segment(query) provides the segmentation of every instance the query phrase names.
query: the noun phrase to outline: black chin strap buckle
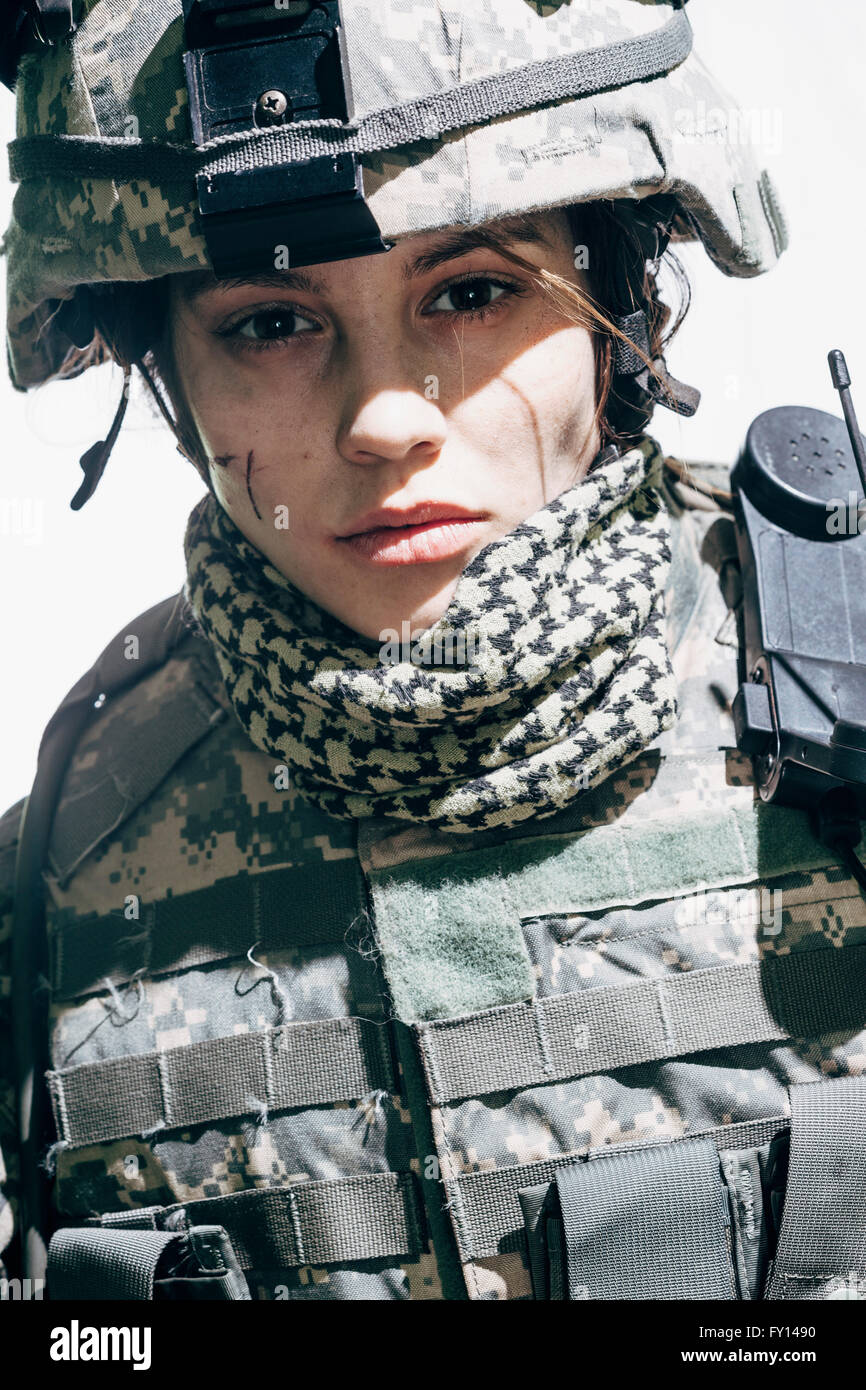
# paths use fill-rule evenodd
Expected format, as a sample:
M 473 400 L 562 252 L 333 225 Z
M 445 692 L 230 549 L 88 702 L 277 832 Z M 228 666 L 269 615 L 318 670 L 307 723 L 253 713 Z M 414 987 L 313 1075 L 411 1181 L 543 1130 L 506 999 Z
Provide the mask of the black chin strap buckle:
M 679 415 L 690 416 L 695 414 L 701 398 L 701 392 L 669 374 L 663 356 L 650 359 L 651 347 L 646 313 L 642 309 L 626 315 L 614 315 L 611 320 L 628 341 L 618 337 L 615 341 L 614 371 L 617 376 L 633 378 L 638 386 L 655 401 Z

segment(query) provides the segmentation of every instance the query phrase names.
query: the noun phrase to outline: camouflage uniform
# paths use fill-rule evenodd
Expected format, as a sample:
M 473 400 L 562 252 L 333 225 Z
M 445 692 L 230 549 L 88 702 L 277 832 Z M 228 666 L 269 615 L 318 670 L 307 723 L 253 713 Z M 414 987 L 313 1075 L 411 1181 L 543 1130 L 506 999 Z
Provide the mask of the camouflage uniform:
M 810 834 L 804 812 L 758 805 L 749 761 L 736 751 L 729 705 L 736 688 L 737 557 L 731 520 L 715 509 L 683 509 L 668 490 L 676 540 L 668 597 L 668 630 L 679 687 L 680 719 L 638 758 L 556 817 L 460 839 L 387 819 L 344 822 L 308 806 L 283 781 L 273 759 L 253 746 L 232 712 L 207 644 L 187 628 L 159 667 L 96 711 L 65 777 L 44 878 L 51 945 L 51 1086 L 59 1134 L 54 1192 L 62 1224 L 181 1206 L 191 1221 L 226 1224 L 255 1298 L 532 1298 L 518 1190 L 550 1181 L 554 1169 L 587 1153 L 706 1134 L 725 1156 L 738 1220 L 729 1296 L 756 1297 L 762 1223 L 736 1186 L 790 1114 L 788 1085 L 861 1075 L 866 1067 L 866 996 L 856 981 L 866 949 L 866 903 L 852 878 Z M 682 990 L 716 987 L 693 1036 L 675 1026 Z M 615 1025 L 608 1039 L 582 1033 L 581 1009 L 607 992 Z M 2 819 L 3 896 L 7 901 L 20 802 Z M 668 1028 L 656 1038 L 647 993 L 665 1000 Z

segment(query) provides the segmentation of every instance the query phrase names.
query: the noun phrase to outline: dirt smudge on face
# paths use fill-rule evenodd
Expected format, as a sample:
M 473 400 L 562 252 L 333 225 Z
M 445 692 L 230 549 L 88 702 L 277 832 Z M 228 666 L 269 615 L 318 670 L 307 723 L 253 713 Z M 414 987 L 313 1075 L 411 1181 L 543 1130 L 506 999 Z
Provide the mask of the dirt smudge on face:
M 246 485 L 249 498 L 258 519 L 263 520 L 257 506 L 252 491 L 250 481 L 252 467 L 253 463 L 254 453 L 250 450 L 247 457 L 246 472 Z
M 255 500 L 251 486 L 251 476 L 254 460 L 254 451 L 250 450 L 247 456 L 245 478 L 247 493 L 258 520 L 263 520 Z M 212 458 L 213 465 L 227 469 L 232 463 L 236 462 L 239 456 L 231 454 L 218 455 Z

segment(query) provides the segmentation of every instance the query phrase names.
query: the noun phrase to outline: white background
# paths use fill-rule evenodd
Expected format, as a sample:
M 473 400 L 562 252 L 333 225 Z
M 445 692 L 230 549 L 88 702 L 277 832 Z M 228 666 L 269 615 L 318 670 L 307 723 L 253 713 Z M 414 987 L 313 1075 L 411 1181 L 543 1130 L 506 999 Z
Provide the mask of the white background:
M 668 452 L 733 463 L 752 418 L 766 408 L 792 402 L 839 412 L 824 358 L 829 347 L 845 349 L 863 422 L 866 427 L 864 232 L 866 208 L 863 104 L 866 4 L 857 0 L 692 0 L 689 7 L 698 52 L 764 132 L 764 159 L 780 190 L 791 229 L 791 247 L 773 273 L 752 281 L 730 280 L 715 269 L 698 246 L 682 252 L 694 289 L 693 307 L 668 360 L 671 371 L 704 391 L 701 409 L 691 422 L 657 411 L 653 431 Z M 184 577 L 182 538 L 186 518 L 203 484 L 148 408 L 134 399 L 100 488 L 79 514 L 67 505 L 80 481 L 79 454 L 106 433 L 123 383 L 119 369 L 103 367 L 79 379 L 23 394 L 13 391 L 0 361 L 0 516 L 14 516 L 10 503 L 26 503 L 32 525 L 25 535 L 0 518 L 0 642 L 4 677 L 0 685 L 0 812 L 30 790 L 42 730 L 61 699 L 117 631 L 147 607 L 180 588 Z M 0 139 L 4 145 L 14 135 L 14 98 L 0 86 Z M 7 225 L 13 192 L 4 157 L 0 177 L 0 224 Z

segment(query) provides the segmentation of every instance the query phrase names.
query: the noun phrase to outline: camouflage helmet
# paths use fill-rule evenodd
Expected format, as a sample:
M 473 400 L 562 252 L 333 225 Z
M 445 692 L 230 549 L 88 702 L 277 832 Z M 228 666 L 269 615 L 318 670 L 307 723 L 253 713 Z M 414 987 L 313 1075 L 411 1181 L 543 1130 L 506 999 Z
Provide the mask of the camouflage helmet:
M 19 185 L 3 247 L 8 258 L 7 333 L 10 376 L 18 390 L 40 384 L 61 368 L 75 343 L 87 346 L 66 306 L 81 286 L 144 280 L 213 266 L 199 195 L 202 179 L 241 169 L 351 154 L 362 174 L 364 200 L 384 241 L 514 214 L 603 199 L 642 200 L 665 194 L 675 207 L 684 236 L 701 239 L 713 261 L 727 274 L 750 277 L 772 266 L 786 243 L 784 223 L 769 174 L 755 167 L 750 149 L 715 129 L 695 134 L 694 111 L 735 108 L 693 52 L 684 0 L 346 0 L 315 8 L 339 10 L 342 58 L 352 90 L 349 120 L 306 119 L 202 138 L 188 88 L 182 0 L 83 0 L 76 29 L 51 46 L 30 42 L 17 65 L 17 137 L 9 146 L 10 175 Z M 305 12 L 308 0 L 272 0 L 277 9 Z

